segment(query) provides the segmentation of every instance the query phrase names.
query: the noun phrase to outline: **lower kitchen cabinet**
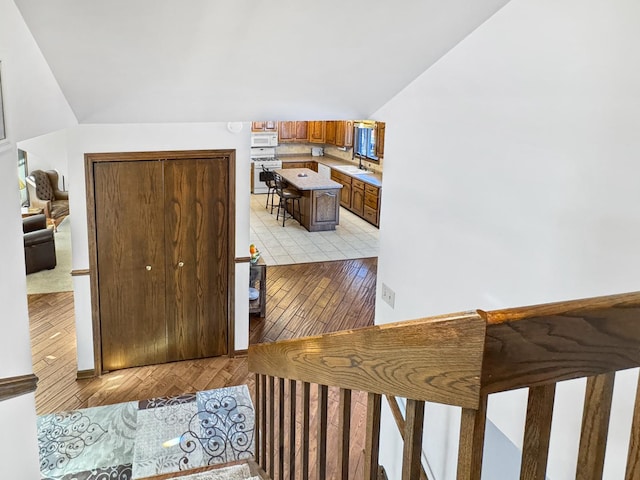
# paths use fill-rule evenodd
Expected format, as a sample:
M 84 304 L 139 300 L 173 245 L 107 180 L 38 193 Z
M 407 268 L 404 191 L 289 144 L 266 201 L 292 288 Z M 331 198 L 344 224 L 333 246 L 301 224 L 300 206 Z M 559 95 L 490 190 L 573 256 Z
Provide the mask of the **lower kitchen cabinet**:
M 361 181 L 354 178 L 352 180 L 351 203 L 351 211 L 362 217 L 364 216 L 364 207 L 365 187 L 365 183 Z
M 282 162 L 282 168 L 284 169 L 303 168 L 307 168 L 317 172 L 318 171 L 317 162 L 313 161 L 309 161 L 305 162 Z
M 377 227 L 379 226 L 380 188 L 369 184 L 338 171 L 331 169 L 331 179 L 343 185 L 341 191 L 340 205 L 348 209 L 354 213 Z

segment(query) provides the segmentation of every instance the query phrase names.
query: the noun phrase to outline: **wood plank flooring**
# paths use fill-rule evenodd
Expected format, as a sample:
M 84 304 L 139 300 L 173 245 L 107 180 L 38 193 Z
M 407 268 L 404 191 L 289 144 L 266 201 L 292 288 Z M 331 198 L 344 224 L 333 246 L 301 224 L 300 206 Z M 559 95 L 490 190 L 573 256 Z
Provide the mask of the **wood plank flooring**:
M 76 342 L 72 292 L 29 295 L 29 306 L 34 373 L 40 378 L 36 394 L 36 408 L 38 414 L 172 395 L 246 383 L 253 392 L 254 378 L 248 373 L 246 357 L 229 358 L 221 357 L 126 369 L 112 372 L 97 378 L 76 380 Z M 319 263 L 267 267 L 267 313 L 264 319 L 252 317 L 250 321 L 250 343 L 267 342 L 365 326 L 373 324 L 377 259 L 369 258 Z
M 243 384 L 247 384 L 255 399 L 254 376 L 248 372 L 246 356 L 232 358 L 220 357 L 125 369 L 109 373 L 97 378 L 77 380 L 76 342 L 72 292 L 30 295 L 28 299 L 34 372 L 39 378 L 36 394 L 36 411 L 41 414 L 179 394 Z M 264 320 L 253 316 L 250 320 L 250 343 L 268 342 L 372 325 L 374 318 L 377 258 L 267 267 L 267 311 Z M 352 402 L 352 426 L 350 478 L 362 478 L 366 394 L 354 391 Z M 330 388 L 329 397 L 337 402 L 329 407 L 328 445 L 337 445 L 337 405 L 338 389 Z M 328 478 L 337 478 L 336 455 L 329 455 L 327 470 Z M 316 420 L 317 389 L 312 385 L 311 422 L 313 432 Z M 316 457 L 315 440 L 312 433 L 310 460 Z M 301 447 L 299 426 L 296 445 L 299 455 Z M 310 471 L 310 479 L 316 479 L 316 472 Z M 300 410 L 296 418 L 298 424 L 302 416 Z M 287 462 L 283 473 L 288 473 Z

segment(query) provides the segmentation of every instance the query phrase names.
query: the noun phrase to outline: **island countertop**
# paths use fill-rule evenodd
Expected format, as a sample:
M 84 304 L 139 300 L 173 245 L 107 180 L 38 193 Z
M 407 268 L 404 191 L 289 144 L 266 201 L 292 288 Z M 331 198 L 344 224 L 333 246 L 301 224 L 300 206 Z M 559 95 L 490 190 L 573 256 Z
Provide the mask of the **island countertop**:
M 341 189 L 343 186 L 339 183 L 320 175 L 312 170 L 305 168 L 293 168 L 289 169 L 278 169 L 274 171 L 281 175 L 284 180 L 291 185 L 301 191 L 310 190 Z

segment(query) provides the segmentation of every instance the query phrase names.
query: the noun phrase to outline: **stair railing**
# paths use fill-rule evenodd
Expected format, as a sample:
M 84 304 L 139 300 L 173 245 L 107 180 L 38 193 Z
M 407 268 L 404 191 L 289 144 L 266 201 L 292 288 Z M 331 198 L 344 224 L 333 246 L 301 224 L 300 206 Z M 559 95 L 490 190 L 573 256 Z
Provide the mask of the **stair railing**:
M 317 478 L 347 478 L 355 448 L 350 448 L 352 399 L 363 392 L 366 397 L 364 460 L 361 478 L 368 480 L 378 479 L 381 395 L 407 398 L 406 413 L 400 424 L 404 431 L 402 479 L 424 478 L 421 463 L 424 401 L 462 406 L 457 474 L 458 480 L 479 480 L 481 476 L 487 401 L 490 394 L 529 386 L 521 471 L 521 480 L 545 480 L 555 387 L 558 381 L 588 377 L 576 478 L 589 479 L 602 478 L 611 400 L 616 371 L 640 366 L 640 292 L 505 310 L 468 312 L 253 346 L 249 350 L 249 370 L 256 373 L 256 461 L 272 479 Z M 640 479 L 640 387 L 636 400 L 625 479 Z M 327 431 L 329 424 L 336 424 L 338 444 L 330 449 L 335 453 L 334 471 L 327 471 Z M 311 443 L 310 426 L 313 415 L 316 423 L 315 441 Z M 329 406 L 329 388 L 337 400 L 335 406 Z M 296 440 L 296 426 L 302 424 L 300 440 Z M 313 413 L 310 407 L 313 394 L 317 409 Z

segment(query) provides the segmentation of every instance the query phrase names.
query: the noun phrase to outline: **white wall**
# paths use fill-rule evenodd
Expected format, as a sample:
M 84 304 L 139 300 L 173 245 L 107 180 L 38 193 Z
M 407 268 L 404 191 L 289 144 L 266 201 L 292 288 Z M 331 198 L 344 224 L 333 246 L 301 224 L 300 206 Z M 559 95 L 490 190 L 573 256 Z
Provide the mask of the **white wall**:
M 513 0 L 371 117 L 387 122 L 378 279 L 396 291 L 395 310 L 378 300 L 376 322 L 381 323 L 476 308 L 489 309 L 640 290 L 640 189 L 637 182 L 640 177 L 640 55 L 640 3 L 633 0 L 593 1 Z M 554 424 L 554 438 L 549 475 L 553 480 L 572 478 L 576 419 L 583 389 L 579 382 L 561 386 L 558 398 L 568 422 Z M 521 428 L 514 426 L 524 410 L 524 391 L 491 397 L 488 416 L 517 445 L 521 445 Z M 457 442 L 452 432 L 448 442 L 433 443 L 429 448 L 437 480 L 454 477 L 455 468 L 450 462 Z M 625 456 L 628 430 L 615 426 L 616 442 L 609 450 L 605 478 L 620 478 Z M 618 401 L 627 404 L 634 394 L 636 373 L 632 372 L 617 389 Z M 394 472 L 396 460 L 382 454 L 386 465 Z
M 89 263 L 84 158 L 84 153 L 169 150 L 222 149 L 236 149 L 236 155 L 236 257 L 248 256 L 249 238 L 250 163 L 249 159 L 250 137 L 250 123 L 245 123 L 240 133 L 230 133 L 226 123 L 203 123 L 199 124 L 147 124 L 125 125 L 84 125 L 68 130 L 69 191 L 71 216 L 72 264 L 74 270 L 89 269 Z M 89 281 L 88 275 L 74 278 L 74 293 L 78 351 L 78 370 L 93 369 L 93 338 Z M 236 272 L 235 327 L 235 347 L 239 350 L 248 348 L 248 288 L 238 288 L 239 284 L 248 286 L 249 278 L 248 266 L 239 264 L 234 267 Z
M 0 224 L 4 227 L 0 251 L 2 270 L 0 277 L 0 303 L 2 310 L 0 345 L 0 378 L 24 375 L 32 373 L 28 314 L 26 296 L 26 281 L 20 210 L 20 197 L 17 179 L 17 156 L 16 141 L 76 124 L 74 117 L 16 8 L 12 0 L 0 0 L 0 60 L 2 64 L 2 80 L 5 120 L 8 139 L 0 144 Z M 0 437 L 0 463 L 0 478 L 39 478 L 39 465 L 36 435 L 36 420 L 34 394 L 27 394 L 0 403 L 0 423 L 2 430 Z

